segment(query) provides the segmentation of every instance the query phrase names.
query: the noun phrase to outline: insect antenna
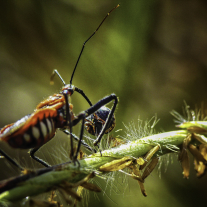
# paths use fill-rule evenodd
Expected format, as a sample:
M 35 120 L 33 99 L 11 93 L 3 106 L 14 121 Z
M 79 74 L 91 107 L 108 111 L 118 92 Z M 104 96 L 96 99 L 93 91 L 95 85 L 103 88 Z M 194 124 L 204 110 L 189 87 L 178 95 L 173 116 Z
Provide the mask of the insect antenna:
M 99 29 L 103 23 L 110 14 L 112 12 L 121 5 L 119 3 L 118 5 L 114 7 L 111 11 L 109 11 L 102 21 L 97 28 L 88 39 L 84 42 L 80 53 L 74 68 L 73 72 L 71 76 L 70 82 L 71 86 L 72 84 L 73 77 L 75 72 L 80 59 L 86 44 L 95 34 Z
M 50 78 L 50 84 L 53 85 L 54 83 L 54 81 L 53 80 L 55 75 L 57 74 L 58 76 L 62 82 L 65 87 L 66 84 L 62 77 L 56 69 L 55 68 Z

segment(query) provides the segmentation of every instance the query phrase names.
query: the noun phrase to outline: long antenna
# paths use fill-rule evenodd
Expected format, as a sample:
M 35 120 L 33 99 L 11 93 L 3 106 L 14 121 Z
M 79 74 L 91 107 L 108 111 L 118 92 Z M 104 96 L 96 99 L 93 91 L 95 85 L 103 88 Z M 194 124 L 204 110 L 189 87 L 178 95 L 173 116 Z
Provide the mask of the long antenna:
M 65 87 L 66 83 L 65 82 L 59 73 L 55 68 L 51 76 L 50 80 L 50 84 L 53 85 L 54 83 L 54 82 L 53 80 L 55 75 L 56 73 L 64 85 Z
M 81 56 L 85 47 L 85 45 L 95 34 L 99 29 L 105 20 L 110 14 L 110 13 L 120 6 L 120 4 L 119 4 L 115 7 L 109 12 L 107 14 L 97 28 L 89 38 L 84 42 L 80 53 L 75 66 L 73 72 L 71 76 L 70 84 L 72 85 L 72 82 L 75 71 L 79 62 Z

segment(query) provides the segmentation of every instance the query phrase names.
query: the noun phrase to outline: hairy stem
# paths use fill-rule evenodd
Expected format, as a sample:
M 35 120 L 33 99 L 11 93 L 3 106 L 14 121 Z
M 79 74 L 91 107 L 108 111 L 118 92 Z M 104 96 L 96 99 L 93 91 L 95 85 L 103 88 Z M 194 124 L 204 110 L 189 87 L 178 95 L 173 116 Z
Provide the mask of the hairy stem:
M 80 166 L 76 164 L 76 166 L 72 163 L 67 163 L 56 166 L 52 166 L 50 171 L 40 175 L 37 173 L 31 178 L 24 180 L 16 185 L 15 187 L 0 194 L 0 201 L 16 201 L 24 198 L 28 196 L 32 196 L 40 194 L 49 191 L 53 189 L 64 181 L 67 181 L 71 183 L 76 183 L 82 179 L 90 173 L 95 171 L 97 174 L 106 173 L 108 172 L 102 172 L 99 168 L 103 165 L 108 163 L 114 160 L 120 159 L 127 156 L 129 157 L 136 158 L 142 157 L 150 150 L 155 146 L 159 144 L 160 148 L 159 151 L 154 155 L 159 156 L 172 152 L 179 151 L 180 148 L 184 140 L 189 132 L 186 130 L 178 130 L 154 135 L 142 138 L 135 141 L 132 141 L 126 144 L 123 144 L 118 147 L 107 150 L 102 151 L 91 155 L 86 158 L 79 161 Z

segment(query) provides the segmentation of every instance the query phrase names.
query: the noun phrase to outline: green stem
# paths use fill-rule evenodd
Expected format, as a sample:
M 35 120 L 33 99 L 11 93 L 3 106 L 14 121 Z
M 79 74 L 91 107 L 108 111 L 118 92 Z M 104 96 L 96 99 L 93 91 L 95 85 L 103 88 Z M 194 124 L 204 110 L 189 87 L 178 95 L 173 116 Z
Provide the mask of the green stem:
M 0 202 L 7 201 L 16 201 L 24 198 L 28 196 L 32 196 L 40 194 L 49 191 L 54 187 L 66 180 L 69 182 L 74 183 L 81 180 L 88 174 L 94 171 L 99 171 L 100 165 L 101 166 L 114 160 L 122 158 L 128 156 L 138 158 L 145 155 L 152 148 L 157 145 L 160 145 L 160 149 L 157 154 L 159 156 L 171 152 L 175 152 L 175 149 L 178 150 L 182 144 L 184 139 L 187 135 L 189 131 L 183 130 L 173 131 L 154 135 L 150 136 L 130 142 L 126 144 L 121 145 L 118 147 L 107 150 L 102 151 L 102 157 L 100 152 L 89 156 L 86 158 L 79 161 L 80 167 L 76 164 L 76 166 L 73 164 L 62 164 L 61 170 L 60 167 L 54 168 L 54 170 L 38 176 L 29 179 L 21 183 L 16 187 L 10 190 L 3 192 L 0 196 Z

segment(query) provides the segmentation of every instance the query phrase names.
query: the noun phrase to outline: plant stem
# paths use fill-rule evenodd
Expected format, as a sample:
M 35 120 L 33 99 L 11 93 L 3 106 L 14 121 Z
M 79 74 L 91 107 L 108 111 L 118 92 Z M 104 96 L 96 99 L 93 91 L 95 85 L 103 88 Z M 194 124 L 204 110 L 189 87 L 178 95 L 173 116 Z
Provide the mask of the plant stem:
M 60 184 L 64 181 L 67 181 L 73 183 L 77 182 L 84 178 L 88 174 L 94 171 L 98 173 L 104 173 L 100 172 L 99 168 L 103 165 L 117 159 L 120 159 L 127 156 L 135 158 L 143 157 L 147 152 L 155 146 L 159 144 L 160 150 L 154 155 L 159 156 L 163 155 L 167 153 L 178 151 L 188 133 L 188 130 L 178 130 L 154 135 L 146 137 L 121 145 L 118 147 L 107 150 L 93 154 L 84 159 L 79 160 L 80 166 L 76 164 L 76 166 L 72 163 L 63 164 L 56 166 L 51 167 L 52 171 L 39 175 L 33 177 L 20 183 L 20 184 L 13 188 L 0 194 L 0 201 L 16 201 L 24 198 L 28 196 L 32 196 L 36 195 L 52 190 L 56 186 Z

